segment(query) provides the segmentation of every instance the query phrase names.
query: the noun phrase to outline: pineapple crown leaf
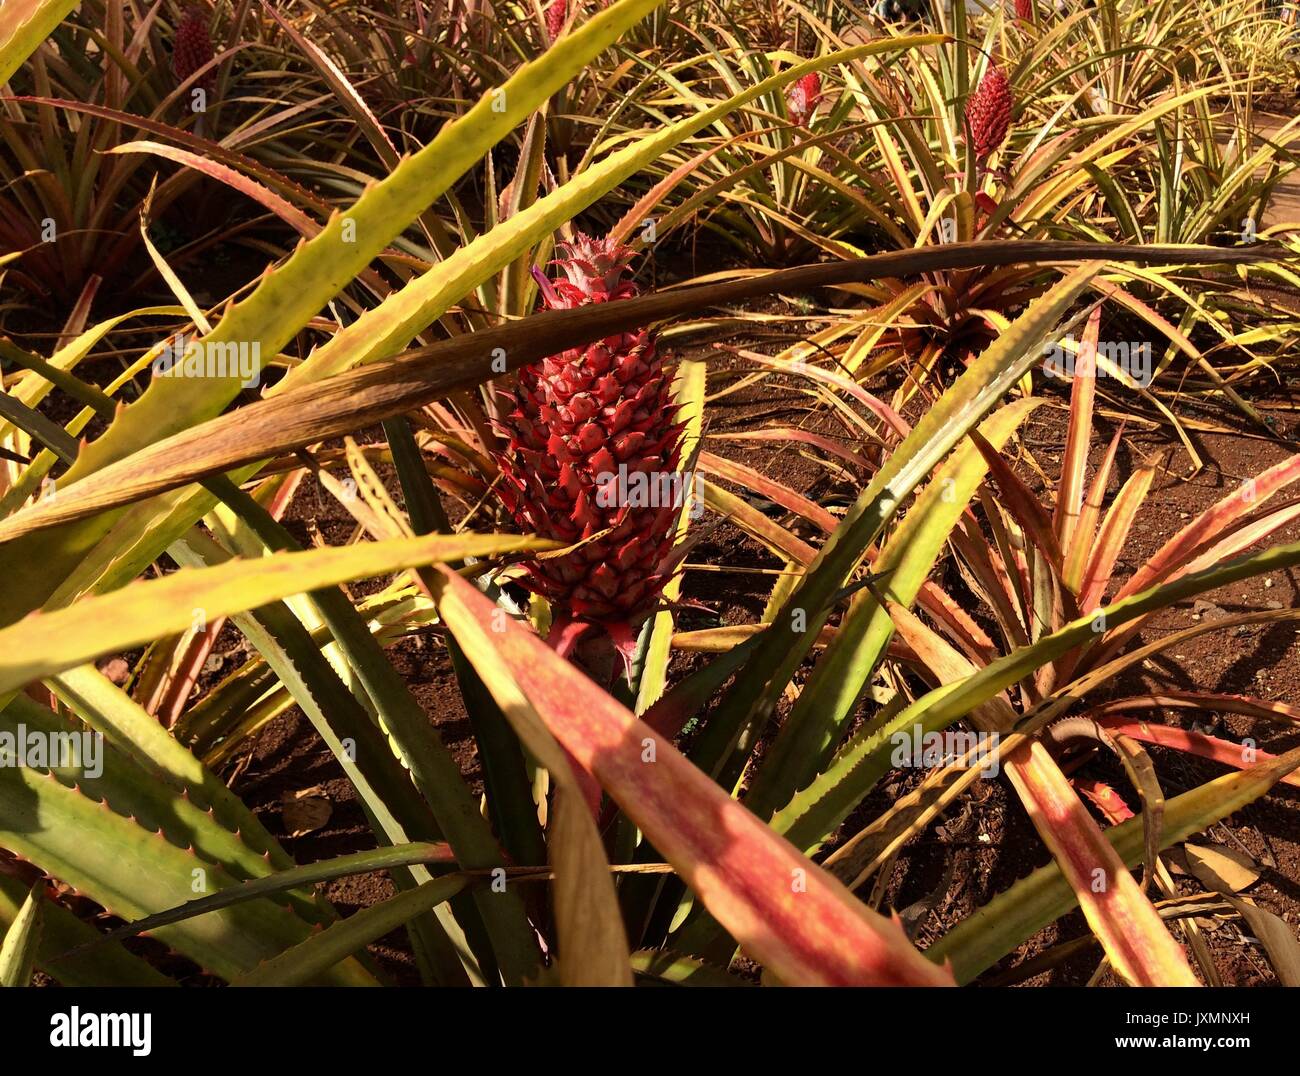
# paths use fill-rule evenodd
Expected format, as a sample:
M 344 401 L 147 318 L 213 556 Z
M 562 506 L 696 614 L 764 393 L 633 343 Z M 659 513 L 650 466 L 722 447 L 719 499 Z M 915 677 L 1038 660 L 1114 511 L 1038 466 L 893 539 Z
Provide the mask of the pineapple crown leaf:
M 559 267 L 567 279 L 559 282 L 547 280 L 543 285 L 544 274 L 535 273 L 548 307 L 567 307 L 630 297 L 636 293 L 636 287 L 626 278 L 635 251 L 611 238 L 594 238 L 575 230 L 572 240 L 556 244 L 562 256 L 550 262 Z

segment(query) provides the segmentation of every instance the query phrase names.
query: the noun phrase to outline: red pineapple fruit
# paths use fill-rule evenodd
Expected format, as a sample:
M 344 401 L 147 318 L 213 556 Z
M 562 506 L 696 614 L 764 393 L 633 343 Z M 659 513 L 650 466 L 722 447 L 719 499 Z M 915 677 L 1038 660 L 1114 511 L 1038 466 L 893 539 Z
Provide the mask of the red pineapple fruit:
M 502 499 L 520 528 L 570 545 L 606 533 L 562 557 L 528 561 L 526 587 L 552 601 L 553 619 L 550 639 L 558 652 L 567 656 L 581 638 L 595 629 L 609 639 L 628 665 L 635 643 L 633 627 L 650 612 L 671 573 L 666 564 L 684 491 L 678 474 L 683 426 L 674 422 L 670 376 L 651 336 L 643 330 L 614 335 L 549 357 L 520 371 L 517 387 L 506 402 L 514 404 L 501 423 L 509 445 L 500 456 Z M 564 279 L 553 281 L 537 272 L 547 309 L 568 308 L 633 298 L 639 291 L 626 276 L 632 251 L 610 239 L 597 239 L 575 232 L 572 242 L 559 244 Z M 658 496 L 629 496 L 637 488 L 660 490 Z
M 176 29 L 173 53 L 173 71 L 179 81 L 183 82 L 213 59 L 214 53 L 210 32 L 208 15 L 198 7 L 192 6 L 186 9 Z M 213 79 L 210 71 L 199 84 L 210 89 Z
M 971 144 L 978 160 L 982 161 L 995 151 L 1006 138 L 1010 123 L 1013 100 L 1007 79 L 1000 66 L 995 63 L 990 65 L 976 91 L 967 102 L 965 111 L 970 130 Z
M 553 0 L 545 13 L 546 26 L 550 42 L 554 42 L 561 34 L 568 15 L 568 0 Z
M 1034 0 L 1014 0 L 1014 5 L 1017 18 L 1022 21 L 1027 22 L 1034 22 Z
M 798 79 L 787 95 L 786 102 L 790 118 L 795 124 L 806 127 L 815 113 L 821 97 L 821 78 L 819 73 L 811 72 Z

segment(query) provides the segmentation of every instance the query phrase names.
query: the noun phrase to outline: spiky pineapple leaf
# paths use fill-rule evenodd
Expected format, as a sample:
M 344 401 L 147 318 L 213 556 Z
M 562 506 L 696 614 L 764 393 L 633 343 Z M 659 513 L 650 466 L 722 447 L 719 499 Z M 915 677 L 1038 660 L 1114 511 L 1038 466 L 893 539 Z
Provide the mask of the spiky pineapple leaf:
M 959 983 L 966 984 L 1044 926 L 1070 911 L 1077 901 L 1077 896 L 1055 862 L 1038 869 L 992 899 L 926 950 L 925 956 L 939 963 L 949 962 Z M 1264 795 L 1282 777 L 1300 766 L 1300 749 L 1296 749 L 1269 762 L 1207 782 L 1166 802 L 1160 839 L 1162 849 L 1173 846 Z M 1106 830 L 1106 836 L 1124 862 L 1131 867 L 1141 863 L 1145 852 L 1143 822 L 1140 816 Z
M 8 0 L 4 5 L 4 21 L 0 28 L 0 85 L 6 83 L 28 58 L 73 9 L 78 6 L 79 0 Z
M 0 987 L 14 987 L 30 985 L 34 961 L 43 933 L 45 882 L 38 881 L 32 885 L 23 903 L 0 942 Z
M 263 657 L 307 717 L 357 791 L 377 840 L 384 845 L 439 838 L 436 820 L 376 722 L 362 700 L 348 688 L 289 602 L 271 602 L 232 616 L 235 625 Z M 445 985 L 464 985 L 486 980 L 464 932 L 449 908 L 439 905 L 432 914 L 441 921 L 435 925 L 422 917 L 411 923 L 412 940 L 422 969 L 432 980 Z M 227 551 L 196 529 L 171 549 L 171 555 L 183 566 L 206 571 L 202 566 L 219 564 Z M 410 888 L 429 880 L 428 871 L 419 865 L 392 871 L 392 879 L 399 889 Z
M 243 878 L 267 875 L 274 869 L 267 857 L 274 847 L 282 863 L 288 859 L 259 824 L 243 833 L 238 816 L 223 808 L 221 821 L 204 798 L 201 786 L 178 788 L 158 777 L 156 768 L 142 766 L 106 740 L 102 750 L 102 773 L 94 774 L 83 764 L 85 790 L 118 814 L 133 819 L 150 833 L 159 835 L 178 848 L 188 849 L 202 861 L 217 864 L 233 876 Z M 15 696 L 0 715 L 0 729 L 15 733 L 38 734 L 51 744 L 71 741 L 82 729 L 21 693 Z M 295 910 L 312 920 L 329 917 L 308 892 L 294 895 Z
M 393 750 L 429 805 L 442 833 L 455 849 L 460 862 L 466 869 L 491 868 L 505 863 L 496 840 L 454 758 L 429 723 L 426 712 L 384 654 L 365 621 L 340 588 L 313 589 L 310 598 L 379 717 Z M 521 902 L 515 894 L 474 893 L 475 899 L 494 942 L 494 951 L 508 984 L 520 983 L 536 977 L 541 956 Z M 227 506 L 239 513 L 243 527 L 232 539 L 237 550 L 249 556 L 299 550 L 291 536 L 258 502 L 229 483 L 223 483 Z M 386 808 L 376 801 L 370 812 L 380 818 Z M 377 786 L 377 790 L 392 790 L 392 780 Z M 393 775 L 405 784 L 399 770 Z
M 226 830 L 240 833 L 243 840 L 273 867 L 284 869 L 293 865 L 293 861 L 250 809 L 134 699 L 92 665 L 83 665 L 63 671 L 48 682 L 60 700 L 111 744 L 131 757 L 151 778 L 182 794 L 202 810 L 211 810 L 213 818 Z
M 468 880 L 461 874 L 435 879 L 391 899 L 364 909 L 260 964 L 231 982 L 232 986 L 288 986 L 305 984 L 324 974 L 361 948 L 449 900 L 465 887 Z
M 895 632 L 888 610 L 877 601 L 877 594 L 910 607 L 954 526 L 987 472 L 987 465 L 973 442 L 960 445 L 938 470 L 884 546 L 869 571 L 886 575 L 872 588 L 858 592 L 759 768 L 745 797 L 746 807 L 766 820 L 824 767 Z M 686 922 L 676 942 L 695 951 L 720 955 L 727 944 L 715 921 L 699 912 Z M 981 424 L 980 430 L 1000 446 L 1041 401 L 1030 399 L 1015 402 L 997 411 Z
M 178 985 L 117 943 L 106 943 L 93 951 L 70 956 L 69 951 L 98 941 L 103 936 L 60 905 L 47 901 L 43 910 L 44 923 L 35 958 L 36 967 L 66 987 L 173 987 Z M 0 872 L 0 928 L 12 924 L 29 890 L 16 878 Z
M 147 786 L 150 782 L 141 775 L 132 779 L 129 764 L 107 746 L 104 750 L 105 774 L 98 778 L 79 767 L 57 771 L 15 766 L 0 766 L 0 847 L 5 847 L 125 919 L 135 919 L 180 903 L 197 892 L 222 888 L 240 881 L 219 863 L 208 860 L 115 810 L 108 784 L 121 788 Z M 304 939 L 313 926 L 285 908 L 261 901 L 226 909 L 215 915 L 161 929 L 157 937 L 215 974 L 230 979 Z M 331 972 L 328 978 L 338 985 L 362 985 L 374 980 L 354 961 Z M 184 800 L 167 793 L 175 818 L 184 813 Z M 93 797 L 102 781 L 106 798 L 103 802 Z
M 234 614 L 297 594 L 356 579 L 426 565 L 438 559 L 459 559 L 555 548 L 554 543 L 511 535 L 431 536 L 275 555 L 256 560 L 234 560 L 216 567 L 184 570 L 162 578 L 140 582 L 109 594 L 92 596 L 61 610 L 36 614 L 0 631 L 0 694 L 102 655 L 185 630 L 193 621 L 195 610 L 202 610 L 207 618 Z
M 302 866 L 295 866 L 261 878 L 251 879 L 209 895 L 198 898 L 127 924 L 95 938 L 87 948 L 110 944 L 233 905 L 308 885 L 352 875 L 413 865 L 454 864 L 456 858 L 446 843 L 417 842 L 344 855 Z

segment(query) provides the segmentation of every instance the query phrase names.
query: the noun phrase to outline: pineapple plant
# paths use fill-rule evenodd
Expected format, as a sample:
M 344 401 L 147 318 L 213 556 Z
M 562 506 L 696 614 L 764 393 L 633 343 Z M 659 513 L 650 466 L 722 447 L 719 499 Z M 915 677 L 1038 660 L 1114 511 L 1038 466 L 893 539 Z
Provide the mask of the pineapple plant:
M 105 736 L 102 767 L 0 765 L 0 987 L 41 973 L 68 985 L 380 983 L 389 969 L 363 950 L 409 922 L 409 969 L 431 985 L 722 983 L 933 985 L 1038 973 L 1100 941 L 1105 967 L 1133 983 L 1188 983 L 1179 941 L 1231 896 L 1182 893 L 1156 908 L 1159 850 L 1240 810 L 1300 763 L 1296 748 L 1165 800 L 1142 743 L 1244 767 L 1246 745 L 1161 722 L 1177 706 L 1295 725 L 1293 702 L 1182 690 L 1114 699 L 1109 689 L 1145 658 L 1132 633 L 1210 587 L 1300 565 L 1300 543 L 1236 557 L 1300 518 L 1300 504 L 1263 504 L 1300 477 L 1300 457 L 1281 461 L 1195 518 L 1101 603 L 1155 465 L 1144 464 L 1108 499 L 1108 476 L 1125 465 L 1116 434 L 1085 496 L 1095 379 L 1076 372 L 1059 480 L 1025 483 L 1044 393 L 1006 401 L 1101 285 L 1135 315 L 1118 263 L 1144 262 L 1144 304 L 1196 286 L 1204 267 L 1280 259 L 1277 246 L 1182 248 L 1163 297 L 1161 198 L 1105 196 L 1090 165 L 1145 193 L 1186 179 L 1163 159 L 1186 125 L 1161 98 L 1169 80 L 1221 83 L 1220 42 L 1207 38 L 1208 65 L 1142 68 L 1103 19 L 1049 28 L 1069 77 L 1034 63 L 1033 1 L 1014 0 L 1021 33 L 984 6 L 944 39 L 888 33 L 853 61 L 823 19 L 797 5 L 663 7 L 650 0 L 543 0 L 531 5 L 287 5 L 278 30 L 240 3 L 214 43 L 212 0 L 170 0 L 167 5 L 88 4 L 51 36 L 0 28 L 0 66 L 39 47 L 0 123 L 0 269 L 47 280 L 64 309 L 0 311 L 0 361 L 0 736 Z M 747 270 L 831 253 L 858 263 L 836 308 L 803 299 L 812 281 L 848 278 L 840 264 L 677 288 L 655 317 L 690 316 L 763 291 L 792 298 L 788 377 L 815 379 L 806 421 L 718 431 L 805 454 L 797 485 L 701 449 L 713 509 L 749 543 L 698 569 L 746 576 L 763 618 L 693 633 L 659 615 L 682 544 L 675 498 L 720 396 L 759 374 L 697 363 L 674 377 L 639 305 L 625 238 L 654 202 L 670 199 L 663 232 L 707 227 L 752 252 Z M 189 303 L 180 256 L 167 280 L 181 307 L 126 310 L 146 279 L 120 270 L 127 256 L 24 234 L 32 203 L 64 231 L 137 216 L 153 169 L 120 139 L 130 101 L 148 108 L 152 133 L 178 132 L 153 112 L 168 82 L 207 87 L 227 40 L 254 78 L 230 129 L 260 137 L 180 144 L 210 151 L 241 198 L 270 184 L 288 235 L 257 226 L 266 274 Z M 961 802 L 982 768 L 925 755 L 897 763 L 893 733 L 919 728 L 966 737 L 993 740 L 1052 861 L 979 906 L 956 895 L 914 936 L 873 909 L 908 890 L 901 850 Z M 157 379 L 136 399 L 149 349 L 113 383 L 74 372 L 188 329 L 194 302 L 212 311 L 213 345 L 245 340 L 293 361 L 284 397 L 251 401 L 224 378 Z M 330 854 L 297 868 L 301 829 L 243 757 L 281 717 L 287 733 L 341 773 L 369 825 L 329 834 Z M 541 306 L 571 309 L 563 338 L 530 321 L 527 268 L 559 222 L 624 209 L 613 190 L 652 180 L 609 238 L 575 235 L 541 276 Z M 552 613 L 549 645 L 464 577 L 519 572 Z M 100 183 L 28 185 L 31 163 L 63 133 L 67 147 L 104 151 Z M 334 495 L 345 544 L 303 550 L 282 521 L 300 494 Z M 1144 818 L 1064 752 L 1080 740 L 1122 755 Z M 317 885 L 384 870 L 398 895 L 342 918 Z M 492 477 L 517 527 L 555 540 L 470 531 Z M 1105 125 L 1038 107 L 1106 79 Z M 1249 148 L 1183 157 L 1269 192 Z M 1209 183 L 1219 210 L 1180 226 L 1198 243 L 1259 197 L 1229 197 Z M 634 697 L 610 681 L 645 616 L 653 617 Z M 949 52 L 979 43 L 1014 50 L 979 83 Z M 1019 183 L 996 182 L 1013 111 L 1028 157 Z M 1090 932 L 1045 949 L 1036 933 L 1078 905 Z M 472 389 L 509 389 L 498 441 Z M 1282 628 L 1296 611 L 1272 602 L 1236 620 Z M 1291 972 L 1291 931 L 1254 929 Z M 172 9 L 162 64 L 150 64 L 158 6 Z M 501 188 L 491 152 L 519 157 L 515 179 Z M 1237 392 L 1244 369 L 1219 385 L 1188 381 L 1188 392 Z M 1199 136 L 1211 149 L 1238 125 L 1214 120 Z M 1240 318 L 1255 346 L 1285 329 Z M 789 69 L 801 49 L 834 75 Z M 444 739 L 463 711 L 470 751 Z M 443 493 L 469 512 L 451 535 Z M 765 316 L 728 324 L 742 346 Z M 344 171 L 366 183 L 298 184 Z M 501 113 L 479 93 L 502 76 Z M 867 391 L 902 382 L 893 406 Z M 950 358 L 969 368 L 945 391 Z M 1109 264 L 1057 271 L 1083 255 Z M 754 541 L 782 562 L 754 564 Z M 1044 242 L 1080 233 L 1106 244 Z
M 642 330 L 617 334 L 581 348 L 568 349 L 523 369 L 503 411 L 502 429 L 508 443 L 500 458 L 503 502 L 519 526 L 567 544 L 582 544 L 562 556 L 527 562 L 527 588 L 552 602 L 551 644 L 565 656 L 590 632 L 611 643 L 628 665 L 635 642 L 634 628 L 652 609 L 669 576 L 665 564 L 673 538 L 679 498 L 627 496 L 634 486 L 655 491 L 677 475 L 683 433 L 671 401 L 671 375 L 651 333 Z M 639 290 L 627 276 L 632 250 L 610 239 L 596 239 L 575 231 L 572 241 L 559 244 L 562 280 L 536 272 L 545 308 L 562 309 L 633 298 Z

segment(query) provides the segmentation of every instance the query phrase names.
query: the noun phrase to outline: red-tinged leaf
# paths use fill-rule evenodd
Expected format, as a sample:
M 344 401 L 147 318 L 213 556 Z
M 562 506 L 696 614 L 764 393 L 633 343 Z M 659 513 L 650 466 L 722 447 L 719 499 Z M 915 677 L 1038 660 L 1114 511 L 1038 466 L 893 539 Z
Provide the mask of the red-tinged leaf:
M 1097 608 L 1102 602 L 1114 568 L 1137 513 L 1146 496 L 1154 477 L 1154 461 L 1148 461 L 1132 474 L 1121 489 L 1103 521 L 1094 549 L 1080 584 L 1079 607 L 1085 613 Z
M 1052 527 L 1052 520 L 1037 498 L 1018 477 L 996 449 L 976 430 L 971 430 L 970 436 L 984 457 L 1003 497 L 1003 504 L 1059 573 L 1062 568 L 1061 550 Z
M 1184 953 L 1105 836 L 1084 807 L 1044 745 L 1035 740 L 1004 760 L 1009 776 L 1038 831 L 1074 889 L 1091 927 L 1100 940 L 1117 972 L 1135 986 L 1199 985 Z
M 707 507 L 723 516 L 756 539 L 779 556 L 805 566 L 811 563 L 817 555 L 815 549 L 742 499 L 711 482 L 704 482 L 704 502 Z
M 1087 712 L 1084 716 L 1095 718 L 1134 710 L 1143 711 L 1162 707 L 1185 708 L 1207 711 L 1234 713 L 1265 718 L 1288 724 L 1300 724 L 1300 708 L 1285 703 L 1234 694 L 1172 690 L 1108 701 Z
M 1145 576 L 1144 588 L 1158 583 L 1176 580 L 1193 572 L 1216 566 L 1271 534 L 1300 514 L 1300 506 L 1289 505 L 1254 519 L 1248 518 L 1254 507 L 1300 476 L 1300 453 L 1247 480 L 1242 486 L 1197 517 L 1155 554 L 1117 591 L 1116 602 L 1135 593 L 1134 581 Z M 1140 629 L 1146 618 L 1138 618 L 1119 631 L 1107 635 L 1103 644 L 1088 656 L 1087 665 L 1092 667 L 1118 652 Z
M 864 907 L 841 885 L 724 792 L 666 741 L 522 626 L 507 620 L 501 632 L 488 632 L 496 606 L 453 572 L 438 572 L 441 582 L 434 599 L 453 634 L 489 640 L 493 659 L 512 672 L 516 688 L 553 736 L 581 766 L 587 767 L 746 952 L 783 983 L 791 985 L 948 985 L 952 978 L 913 949 L 899 925 Z
M 322 50 L 302 34 L 271 5 L 267 3 L 266 10 L 298 47 L 322 76 L 333 91 L 336 99 L 351 116 L 385 165 L 390 171 L 396 167 L 402 157 L 380 122 L 343 72 Z
M 257 202 L 303 235 L 310 238 L 318 233 L 322 226 L 277 194 L 257 181 L 220 162 L 187 150 L 147 140 L 119 144 L 105 152 L 117 154 L 149 153 L 175 162 L 207 175 Z
M 599 689 L 541 640 L 506 620 L 511 630 L 528 637 L 545 657 L 526 679 L 505 667 L 498 656 L 505 637 L 496 630 L 501 622 L 493 613 L 499 609 L 457 574 L 422 573 L 420 581 L 438 605 L 442 619 L 525 747 L 549 772 L 558 789 L 550 814 L 548 846 L 555 869 L 555 898 L 561 983 L 572 986 L 632 985 L 629 948 L 615 889 L 589 799 L 590 770 L 582 758 L 575 759 L 567 743 L 552 735 L 547 720 L 538 713 L 530 694 L 519 687 L 521 681 L 533 683 L 546 664 L 568 670 L 573 678 L 600 694 Z
M 1223 562 L 1267 538 L 1300 516 L 1300 501 L 1271 511 L 1265 515 L 1235 527 L 1221 540 L 1193 555 L 1191 561 L 1178 574 L 1191 574 Z
M 656 207 L 680 183 L 703 165 L 710 157 L 733 144 L 750 136 L 748 131 L 743 131 L 738 134 L 707 149 L 684 162 L 647 191 L 638 202 L 631 207 L 610 232 L 608 238 L 619 245 L 626 245 L 633 232 L 642 229 L 646 221 L 653 217 Z
M 911 427 L 898 412 L 850 379 L 807 363 L 803 363 L 797 368 L 800 374 L 843 391 L 853 399 L 863 404 L 895 432 L 900 439 L 906 437 L 911 431 Z M 727 348 L 739 355 L 778 371 L 791 372 L 791 363 L 745 349 Z
M 967 983 L 1041 928 L 1071 910 L 1076 899 L 1054 863 L 1033 873 L 994 897 L 927 950 L 930 959 L 952 961 L 960 982 Z M 1281 773 L 1291 772 L 1300 762 L 1300 749 L 1295 749 L 1273 763 L 1226 775 L 1173 798 L 1167 804 L 1160 842 L 1165 849 L 1196 834 L 1266 794 Z M 1145 837 L 1142 821 L 1134 819 L 1105 831 L 1126 863 L 1137 864 L 1143 856 Z
M 1219 738 L 1166 725 L 1132 721 L 1119 716 L 1104 716 L 1096 718 L 1097 723 L 1112 732 L 1119 733 L 1142 742 L 1173 748 L 1241 770 L 1258 764 L 1272 762 L 1277 756 L 1246 744 L 1236 743 Z M 1281 777 L 1281 782 L 1300 789 L 1300 774 L 1291 773 Z
M 959 564 L 971 572 L 976 591 L 991 607 L 1005 637 L 1017 646 L 1027 645 L 1028 639 L 1024 624 L 1015 607 L 1016 598 L 1010 576 L 1001 558 L 983 536 L 972 514 L 967 512 L 961 523 L 950 535 L 950 541 L 960 555 Z
M 949 683 L 967 676 L 977 668 L 907 608 L 897 603 L 887 601 L 886 606 L 899 638 L 909 646 L 934 683 Z M 1015 725 L 1016 715 L 1005 693 L 999 692 L 988 700 L 980 703 L 971 712 L 971 720 L 984 730 L 1003 732 Z
M 770 625 L 758 623 L 730 625 L 721 627 L 674 633 L 672 640 L 673 649 L 695 653 L 725 653 L 766 630 Z M 834 637 L 836 630 L 833 626 L 823 626 L 815 645 L 826 645 Z
M 119 111 L 89 102 L 34 96 L 23 96 L 12 100 L 59 108 L 112 121 L 128 127 L 147 131 L 188 147 L 201 156 L 225 162 L 240 173 L 258 178 L 263 184 L 293 195 L 297 203 L 310 206 L 325 218 L 331 210 L 331 204 L 292 180 L 227 147 L 165 123 L 143 116 Z
M 1059 546 L 1063 551 L 1070 547 L 1082 511 L 1087 460 L 1092 434 L 1092 419 L 1096 388 L 1095 365 L 1100 325 L 1101 310 L 1099 306 L 1090 317 L 1075 360 L 1068 428 L 1053 522 Z
M 1063 581 L 1073 594 L 1082 594 L 1084 573 L 1093 551 L 1101 509 L 1123 430 L 1121 425 L 1112 438 L 1095 476 L 1086 501 L 1080 511 L 1080 516 L 1069 542 L 1063 545 L 1063 553 L 1066 559 Z
M 826 534 L 832 533 L 839 521 L 823 508 L 752 468 L 740 463 L 728 460 L 703 450 L 699 455 L 697 466 L 707 473 L 742 486 L 804 518 L 818 527 Z
M 1081 777 L 1072 777 L 1071 781 L 1078 792 L 1096 806 L 1112 825 L 1119 824 L 1133 817 L 1134 813 L 1115 789 L 1110 785 L 1102 781 Z
M 1006 772 L 1034 826 L 1077 895 L 1082 910 L 1117 972 L 1134 985 L 1199 985 L 1182 950 L 1082 802 L 1043 743 L 1034 739 L 1001 758 Z M 958 681 L 977 669 L 907 610 L 893 605 L 889 608 L 897 629 L 942 683 Z M 1014 725 L 1017 716 L 1001 693 L 973 708 L 970 719 L 982 731 L 1005 733 Z
M 996 645 L 979 624 L 953 599 L 932 580 L 927 580 L 921 587 L 918 593 L 917 603 L 969 659 L 978 664 L 987 664 L 1000 655 Z
M 1116 596 L 1118 600 L 1147 589 L 1156 583 L 1181 574 L 1194 550 L 1252 511 L 1280 489 L 1300 477 L 1300 453 L 1268 469 L 1253 479 L 1249 479 L 1238 488 L 1195 518 L 1163 546 L 1121 587 Z

